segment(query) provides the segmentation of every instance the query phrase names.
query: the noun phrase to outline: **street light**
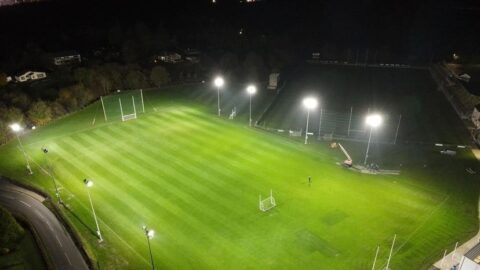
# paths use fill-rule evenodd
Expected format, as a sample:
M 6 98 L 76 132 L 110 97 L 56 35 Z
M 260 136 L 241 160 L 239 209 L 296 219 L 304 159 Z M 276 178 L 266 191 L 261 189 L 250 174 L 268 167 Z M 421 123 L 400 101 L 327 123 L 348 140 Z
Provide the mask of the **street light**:
M 214 81 L 214 85 L 216 86 L 217 90 L 217 103 L 218 111 L 218 115 L 219 117 L 221 113 L 220 102 L 220 89 L 224 84 L 224 80 L 221 76 L 217 76 Z
M 56 185 L 56 180 L 53 174 L 53 170 L 51 165 L 49 162 L 48 157 L 47 159 L 48 150 L 46 147 L 42 147 L 42 151 L 45 155 L 45 159 L 48 172 L 50 175 L 52 179 L 55 189 L 57 199 L 59 204 L 63 203 L 61 199 L 57 184 Z
M 369 140 L 368 141 L 367 148 L 364 161 L 364 166 L 365 164 L 366 166 L 368 157 L 370 145 L 372 135 L 372 131 L 373 129 L 378 127 L 382 124 L 383 120 L 382 116 L 378 114 L 371 114 L 366 117 L 366 124 L 371 127 L 370 128 Z
M 89 188 L 93 186 L 93 181 L 89 179 L 84 179 L 84 183 L 86 187 L 92 211 L 96 225 L 97 231 L 97 235 L 99 239 L 99 242 L 102 242 L 103 240 L 100 230 L 96 215 L 93 205 L 92 200 L 90 194 Z
M 14 123 L 9 126 L 15 134 L 18 141 L 19 147 L 23 154 L 25 158 L 26 162 L 26 166 L 30 174 L 33 174 L 33 172 L 31 169 L 29 162 L 28 157 L 21 142 L 20 138 L 18 134 L 18 133 L 22 131 L 23 129 L 18 123 Z
M 156 269 L 155 268 L 152 252 L 150 243 L 150 239 L 152 239 L 153 238 L 155 233 L 154 230 L 149 229 L 145 226 L 143 226 L 143 228 L 145 235 L 146 236 L 149 249 L 151 264 L 152 270 Z
M 246 90 L 249 95 L 249 126 L 253 125 L 252 124 L 252 97 L 256 92 L 257 90 L 255 86 L 253 85 L 249 85 Z
M 303 99 L 303 104 L 307 109 L 307 120 L 306 125 L 305 140 L 305 144 L 309 143 L 308 142 L 308 136 L 309 118 L 310 110 L 314 109 L 318 106 L 318 102 L 316 98 L 310 97 L 308 97 Z

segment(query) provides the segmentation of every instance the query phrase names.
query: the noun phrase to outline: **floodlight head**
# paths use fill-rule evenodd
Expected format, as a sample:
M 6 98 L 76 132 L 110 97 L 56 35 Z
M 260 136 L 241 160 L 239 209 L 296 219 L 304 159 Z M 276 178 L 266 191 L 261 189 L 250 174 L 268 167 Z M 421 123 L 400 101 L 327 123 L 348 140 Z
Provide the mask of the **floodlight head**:
M 214 81 L 214 85 L 218 88 L 222 87 L 224 84 L 224 79 L 222 77 L 218 76 L 219 77 L 216 77 Z
M 147 229 L 146 234 L 149 239 L 152 239 L 153 238 L 155 234 L 154 230 L 148 230 Z
M 246 90 L 247 90 L 248 94 L 252 95 L 256 93 L 257 90 L 255 86 L 253 85 L 249 85 Z
M 318 102 L 316 98 L 310 97 L 308 97 L 303 99 L 303 105 L 308 109 L 313 109 L 317 107 L 318 106 Z
M 84 179 L 84 183 L 86 186 L 87 187 L 92 187 L 93 185 L 93 181 L 89 179 Z
M 32 128 L 30 129 L 35 130 L 36 128 L 36 126 L 32 126 Z
M 367 125 L 372 126 L 370 127 L 375 128 L 381 125 L 383 120 L 381 115 L 377 114 L 371 114 L 366 117 L 366 121 Z
M 18 132 L 22 130 L 22 128 L 18 123 L 14 123 L 10 125 L 10 128 L 13 130 L 11 131 Z

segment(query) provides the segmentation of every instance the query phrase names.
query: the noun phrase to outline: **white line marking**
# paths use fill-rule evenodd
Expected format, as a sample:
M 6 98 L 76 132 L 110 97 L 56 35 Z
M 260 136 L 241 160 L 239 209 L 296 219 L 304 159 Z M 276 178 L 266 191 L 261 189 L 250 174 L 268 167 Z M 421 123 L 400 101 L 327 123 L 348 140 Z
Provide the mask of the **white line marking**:
M 56 239 L 60 245 L 62 248 L 63 246 L 60 241 L 57 235 L 55 235 Z
M 45 221 L 47 225 L 51 231 L 54 231 L 50 223 L 46 220 Z
M 64 252 L 64 254 L 68 261 L 71 266 L 72 264 L 67 254 Z
M 21 200 L 19 200 L 21 203 L 29 207 L 31 207 L 31 205 Z

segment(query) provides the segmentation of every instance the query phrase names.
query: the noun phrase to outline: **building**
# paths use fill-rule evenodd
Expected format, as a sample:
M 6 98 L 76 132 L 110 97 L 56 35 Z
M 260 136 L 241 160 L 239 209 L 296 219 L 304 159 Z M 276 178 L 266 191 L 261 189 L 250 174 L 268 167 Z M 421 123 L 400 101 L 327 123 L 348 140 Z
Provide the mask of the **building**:
M 468 251 L 462 258 L 459 265 L 458 270 L 480 270 L 480 243 L 478 243 Z
M 182 61 L 182 57 L 179 53 L 171 51 L 165 51 L 161 53 L 154 56 L 154 63 L 162 62 L 169 63 L 178 63 Z
M 45 72 L 35 71 L 24 71 L 15 76 L 15 80 L 18 82 L 24 82 L 38 80 L 46 78 L 47 76 Z
M 471 117 L 471 119 L 473 123 L 477 129 L 480 129 L 480 103 L 474 107 Z
M 62 52 L 56 53 L 52 55 L 53 64 L 57 66 L 70 65 L 80 64 L 82 60 L 81 56 L 78 52 L 74 51 L 65 51 L 67 52 Z

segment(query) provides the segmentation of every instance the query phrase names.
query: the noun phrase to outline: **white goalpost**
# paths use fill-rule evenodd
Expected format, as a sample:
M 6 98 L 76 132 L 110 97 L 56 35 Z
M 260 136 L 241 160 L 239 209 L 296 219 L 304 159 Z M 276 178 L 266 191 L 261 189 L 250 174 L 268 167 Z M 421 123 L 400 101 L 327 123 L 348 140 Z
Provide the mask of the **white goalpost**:
M 143 90 L 141 89 L 136 90 L 118 91 L 108 96 L 101 96 L 100 101 L 102 106 L 104 118 L 106 122 L 113 120 L 121 119 L 122 121 L 126 121 L 138 118 L 138 113 L 145 113 L 145 106 L 143 96 Z
M 134 119 L 138 118 L 137 117 L 136 109 L 135 104 L 135 100 L 133 96 L 132 97 L 133 113 L 129 114 L 124 114 L 121 100 L 120 98 L 118 99 L 120 108 L 121 115 L 122 121 L 126 121 Z
M 265 212 L 275 207 L 276 205 L 275 199 L 274 199 L 272 190 L 270 190 L 270 196 L 265 199 L 262 200 L 262 197 L 260 193 L 259 198 L 259 209 L 264 212 Z

